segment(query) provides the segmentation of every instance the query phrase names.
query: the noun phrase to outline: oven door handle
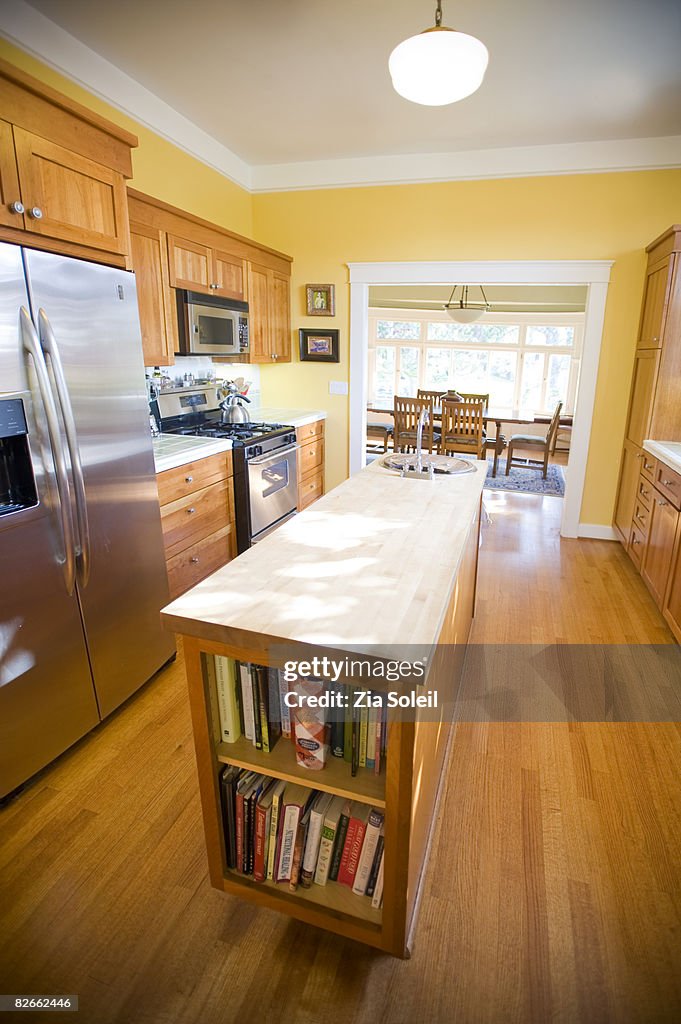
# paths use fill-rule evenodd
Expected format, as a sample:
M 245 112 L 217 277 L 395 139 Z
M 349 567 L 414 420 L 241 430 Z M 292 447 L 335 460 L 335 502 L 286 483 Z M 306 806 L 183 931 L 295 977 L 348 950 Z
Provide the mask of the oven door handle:
M 258 457 L 247 461 L 247 466 L 257 466 L 272 461 L 277 461 L 283 456 L 291 452 L 299 450 L 300 445 L 296 443 Z

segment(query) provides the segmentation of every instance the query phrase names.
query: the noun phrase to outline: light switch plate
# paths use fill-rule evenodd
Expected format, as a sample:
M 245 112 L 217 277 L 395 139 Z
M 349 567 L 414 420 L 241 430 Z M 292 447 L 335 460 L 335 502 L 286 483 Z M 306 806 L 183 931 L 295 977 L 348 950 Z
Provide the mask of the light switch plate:
M 348 395 L 348 383 L 344 381 L 329 381 L 329 393 L 336 395 Z

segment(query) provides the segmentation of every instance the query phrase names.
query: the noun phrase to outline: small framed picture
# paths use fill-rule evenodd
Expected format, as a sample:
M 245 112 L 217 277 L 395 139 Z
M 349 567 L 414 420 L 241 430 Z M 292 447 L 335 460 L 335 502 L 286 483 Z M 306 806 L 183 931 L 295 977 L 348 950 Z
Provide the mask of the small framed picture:
M 335 316 L 335 286 L 332 284 L 306 284 L 306 311 L 308 316 Z
M 339 333 L 338 329 L 325 330 L 299 329 L 300 357 L 301 361 L 339 362 Z

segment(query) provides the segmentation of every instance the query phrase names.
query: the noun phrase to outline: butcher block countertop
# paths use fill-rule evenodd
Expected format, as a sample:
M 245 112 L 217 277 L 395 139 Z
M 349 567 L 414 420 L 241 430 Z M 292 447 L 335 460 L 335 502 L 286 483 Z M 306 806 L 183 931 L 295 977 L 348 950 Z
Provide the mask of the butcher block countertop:
M 351 651 L 370 645 L 389 649 L 399 645 L 433 645 L 437 641 L 469 533 L 480 502 L 487 463 L 472 463 L 475 471 L 461 475 L 437 476 L 434 480 L 404 479 L 375 462 L 337 487 L 305 511 L 167 606 L 161 614 L 166 627 L 179 633 L 214 642 L 243 647 L 268 639 L 334 647 Z

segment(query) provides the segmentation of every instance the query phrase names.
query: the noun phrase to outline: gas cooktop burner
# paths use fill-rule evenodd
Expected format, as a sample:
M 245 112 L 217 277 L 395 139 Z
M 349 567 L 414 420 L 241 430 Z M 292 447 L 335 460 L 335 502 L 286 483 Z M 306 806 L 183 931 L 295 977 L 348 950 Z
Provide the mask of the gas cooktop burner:
M 240 441 L 247 441 L 255 438 L 260 439 L 267 436 L 271 436 L 281 432 L 292 431 L 294 428 L 276 423 L 252 422 L 246 423 L 224 424 L 217 422 L 208 421 L 191 427 L 186 426 L 165 428 L 165 432 L 175 433 L 185 436 L 194 436 L 232 439 Z

